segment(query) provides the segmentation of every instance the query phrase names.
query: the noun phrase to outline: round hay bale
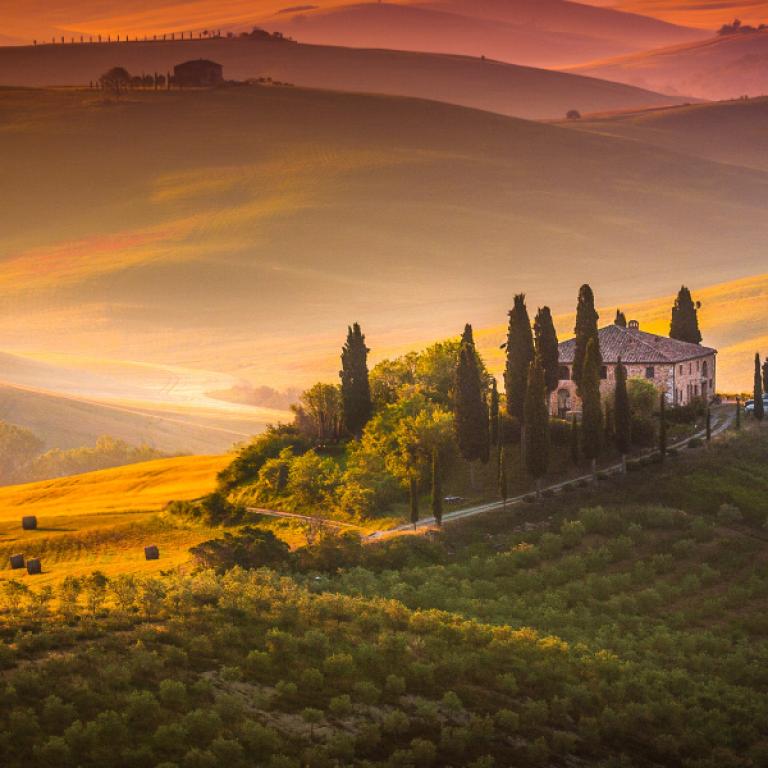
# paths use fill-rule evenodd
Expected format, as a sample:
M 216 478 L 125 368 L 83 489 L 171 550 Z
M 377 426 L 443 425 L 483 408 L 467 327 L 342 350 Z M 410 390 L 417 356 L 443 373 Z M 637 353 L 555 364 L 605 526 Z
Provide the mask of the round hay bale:
M 147 560 L 159 560 L 159 549 L 156 545 L 152 545 L 144 548 L 145 558 Z
M 26 567 L 27 565 L 27 571 L 29 575 L 38 575 L 42 573 L 42 567 L 41 562 L 39 558 L 32 558 L 27 560 Z
M 25 564 L 25 559 L 23 554 L 15 554 L 10 556 L 10 565 L 12 569 L 19 569 L 24 568 Z
M 22 519 L 22 526 L 23 530 L 36 530 L 38 525 L 37 516 L 24 516 Z

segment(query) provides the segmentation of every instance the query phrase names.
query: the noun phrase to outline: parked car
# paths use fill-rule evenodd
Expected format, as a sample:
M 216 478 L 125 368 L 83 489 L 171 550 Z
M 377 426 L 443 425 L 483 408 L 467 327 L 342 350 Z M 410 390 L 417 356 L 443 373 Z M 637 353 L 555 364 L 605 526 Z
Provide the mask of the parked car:
M 746 401 L 744 408 L 746 414 L 751 416 L 754 412 L 754 406 L 755 408 L 754 398 Z M 768 394 L 763 396 L 763 401 L 764 411 L 768 412 Z

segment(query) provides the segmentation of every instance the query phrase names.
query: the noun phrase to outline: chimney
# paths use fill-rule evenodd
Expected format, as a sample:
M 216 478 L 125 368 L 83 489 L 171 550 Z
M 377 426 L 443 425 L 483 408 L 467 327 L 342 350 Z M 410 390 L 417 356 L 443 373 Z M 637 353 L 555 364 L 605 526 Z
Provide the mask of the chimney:
M 640 328 L 639 321 L 635 320 L 630 320 L 628 323 L 628 329 L 631 330 L 639 330 Z

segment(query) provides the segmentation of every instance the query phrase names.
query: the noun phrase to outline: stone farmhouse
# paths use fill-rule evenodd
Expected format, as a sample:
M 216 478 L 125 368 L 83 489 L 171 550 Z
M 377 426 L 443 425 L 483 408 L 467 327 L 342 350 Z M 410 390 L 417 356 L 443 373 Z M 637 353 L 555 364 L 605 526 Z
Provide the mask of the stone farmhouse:
M 212 87 L 220 85 L 224 82 L 223 69 L 222 65 L 208 60 L 200 59 L 185 62 L 174 67 L 174 83 L 180 87 Z
M 685 405 L 698 398 L 709 399 L 716 393 L 716 350 L 707 347 L 641 331 L 637 321 L 630 321 L 627 328 L 613 324 L 599 329 L 598 334 L 603 364 L 601 375 L 601 395 L 607 395 L 614 390 L 616 369 L 620 357 L 629 378 L 642 378 L 652 381 L 660 391 L 665 393 L 669 404 L 675 406 Z M 559 344 L 560 379 L 557 389 L 551 394 L 550 413 L 563 419 L 573 412 L 581 412 L 581 405 L 572 376 L 575 353 L 575 338 Z

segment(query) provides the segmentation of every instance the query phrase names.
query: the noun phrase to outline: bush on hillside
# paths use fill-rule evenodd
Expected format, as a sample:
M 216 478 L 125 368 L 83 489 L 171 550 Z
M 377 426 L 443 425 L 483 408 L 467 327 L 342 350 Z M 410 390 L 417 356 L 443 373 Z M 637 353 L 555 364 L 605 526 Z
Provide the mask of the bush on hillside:
M 280 569 L 290 562 L 290 550 L 287 544 L 278 538 L 270 531 L 247 526 L 236 534 L 225 533 L 223 537 L 207 541 L 190 549 L 190 552 L 199 566 L 213 569 L 220 573 L 237 566 L 246 569 L 265 567 Z

